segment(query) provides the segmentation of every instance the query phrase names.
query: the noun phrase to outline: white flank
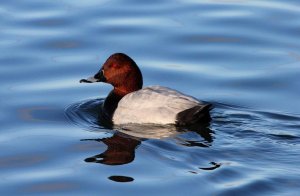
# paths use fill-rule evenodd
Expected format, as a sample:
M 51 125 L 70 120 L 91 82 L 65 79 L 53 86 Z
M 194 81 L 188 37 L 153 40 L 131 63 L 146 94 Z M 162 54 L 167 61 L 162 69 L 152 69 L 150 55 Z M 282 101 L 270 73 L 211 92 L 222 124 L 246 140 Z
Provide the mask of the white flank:
M 175 90 L 166 87 L 156 86 L 151 86 L 142 89 L 138 91 L 133 92 L 127 95 L 121 99 L 116 110 L 114 114 L 113 119 L 114 124 L 119 125 L 133 123 L 144 124 L 148 123 L 159 124 L 174 124 L 176 120 L 176 115 L 180 112 L 198 105 L 202 103 L 194 98 L 190 96 L 185 95 Z

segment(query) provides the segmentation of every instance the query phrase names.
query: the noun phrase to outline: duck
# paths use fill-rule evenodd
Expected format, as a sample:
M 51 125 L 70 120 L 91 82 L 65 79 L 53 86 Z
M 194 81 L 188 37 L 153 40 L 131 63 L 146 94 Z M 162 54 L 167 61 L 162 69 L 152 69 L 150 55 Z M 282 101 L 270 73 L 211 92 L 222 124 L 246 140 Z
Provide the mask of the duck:
M 100 119 L 104 119 L 114 125 L 137 124 L 145 124 L 168 125 L 185 126 L 197 123 L 206 123 L 211 120 L 210 111 L 212 108 L 212 104 L 201 101 L 191 96 L 182 93 L 176 90 L 170 88 L 157 85 L 153 86 L 143 87 L 143 78 L 142 73 L 134 60 L 124 53 L 114 53 L 103 64 L 98 72 L 93 76 L 85 79 L 81 79 L 79 83 L 90 83 L 101 82 L 109 84 L 113 86 L 113 88 L 104 101 L 101 107 Z

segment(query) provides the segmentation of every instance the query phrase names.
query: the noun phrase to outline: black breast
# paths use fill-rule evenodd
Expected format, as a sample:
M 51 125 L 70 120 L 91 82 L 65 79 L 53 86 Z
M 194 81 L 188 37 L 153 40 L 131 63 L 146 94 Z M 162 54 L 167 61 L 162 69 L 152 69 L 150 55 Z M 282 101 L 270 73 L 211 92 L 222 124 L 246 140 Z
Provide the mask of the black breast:
M 99 115 L 99 119 L 102 125 L 108 127 L 112 127 L 113 124 L 112 119 L 114 113 L 117 107 L 119 102 L 122 98 L 123 97 L 116 94 L 112 91 L 111 91 L 107 98 L 105 100 L 103 104 L 102 105 L 101 110 Z

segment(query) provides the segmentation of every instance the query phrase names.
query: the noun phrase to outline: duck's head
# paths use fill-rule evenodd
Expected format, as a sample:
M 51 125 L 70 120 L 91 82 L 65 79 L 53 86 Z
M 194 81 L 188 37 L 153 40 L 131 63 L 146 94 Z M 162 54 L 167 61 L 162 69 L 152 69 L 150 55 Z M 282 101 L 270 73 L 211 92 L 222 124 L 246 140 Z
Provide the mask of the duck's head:
M 114 92 L 120 95 L 125 95 L 131 92 L 136 91 L 142 88 L 143 82 L 142 75 L 140 70 L 134 60 L 125 54 L 121 53 L 115 53 L 108 58 L 101 68 L 98 73 L 93 76 L 86 79 L 79 80 L 82 82 L 88 83 L 99 82 L 103 82 L 111 84 L 114 88 Z

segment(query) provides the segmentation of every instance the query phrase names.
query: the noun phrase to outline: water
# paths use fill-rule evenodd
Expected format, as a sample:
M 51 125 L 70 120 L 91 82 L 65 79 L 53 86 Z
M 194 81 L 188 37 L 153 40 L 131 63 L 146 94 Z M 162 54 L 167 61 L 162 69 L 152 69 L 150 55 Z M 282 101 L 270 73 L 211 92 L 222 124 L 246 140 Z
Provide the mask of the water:
M 202 1 L 113 1 L 79 0 L 23 1 L 12 0 L 0 2 L 1 27 L 0 32 L 0 76 L 1 80 L 0 97 L 0 147 L 0 195 L 62 194 L 83 195 L 251 195 L 297 195 L 300 191 L 300 106 L 299 102 L 300 94 L 300 38 L 300 3 L 293 0 L 281 1 L 271 0 L 249 1 L 245 0 L 233 1 L 210 0 Z M 143 73 L 145 86 L 157 84 L 174 88 L 199 99 L 211 102 L 215 107 L 211 113 L 213 120 L 210 125 L 199 130 L 181 130 L 175 134 L 171 129 L 161 136 L 151 138 L 151 133 L 142 138 L 103 128 L 97 124 L 97 108 L 112 88 L 107 84 L 80 84 L 78 80 L 96 72 L 107 57 L 114 52 L 123 52 L 135 59 Z

